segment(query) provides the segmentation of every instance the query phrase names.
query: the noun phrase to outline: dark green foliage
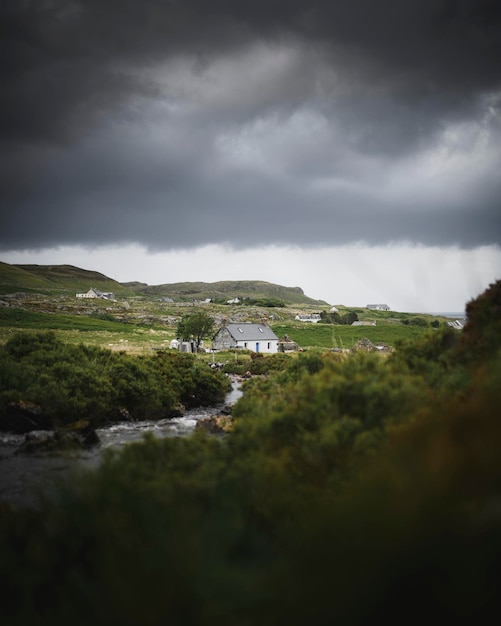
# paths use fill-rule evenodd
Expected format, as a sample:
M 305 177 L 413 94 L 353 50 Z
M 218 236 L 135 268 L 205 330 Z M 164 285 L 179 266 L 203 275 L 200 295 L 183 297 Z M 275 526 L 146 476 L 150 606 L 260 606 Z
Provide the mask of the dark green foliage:
M 193 339 L 198 347 L 204 338 L 212 337 L 214 330 L 215 323 L 213 318 L 207 313 L 203 311 L 192 313 L 193 314 L 184 315 L 178 323 L 177 330 L 177 335 L 180 339 L 188 341 Z
M 359 320 L 358 314 L 353 311 L 349 311 L 341 315 L 340 313 L 336 312 L 328 312 L 322 311 L 320 314 L 322 323 L 333 324 L 350 325 L 354 322 Z
M 413 317 L 407 320 L 406 320 L 410 326 L 416 326 L 423 327 L 423 328 L 428 326 L 428 323 L 425 318 L 421 317 Z
M 346 325 L 350 325 L 352 324 L 359 319 L 357 313 L 353 312 L 347 312 L 340 317 L 340 323 Z
M 449 373 L 465 369 L 454 357 L 454 349 L 459 339 L 458 332 L 448 327 L 437 331 L 431 331 L 419 339 L 412 341 L 402 341 L 397 344 L 397 351 L 390 357 L 390 361 L 403 371 L 408 371 L 425 378 L 431 387 L 443 388 L 444 379 Z
M 498 280 L 476 299 L 468 303 L 466 309 L 467 323 L 463 331 L 460 346 L 460 354 L 470 363 L 494 356 L 501 347 L 501 280 Z
M 105 321 L 114 322 L 118 322 L 117 318 L 111 314 L 104 311 L 95 311 L 90 314 L 91 317 L 101 320 Z
M 239 350 L 235 353 L 235 359 L 229 360 L 224 364 L 223 370 L 225 373 L 243 375 L 249 373 L 253 375 L 266 375 L 272 372 L 280 371 L 286 369 L 290 364 L 292 360 L 291 356 L 283 353 L 271 354 L 255 353 L 251 351 L 243 350 Z M 247 356 L 251 358 L 241 358 Z
M 107 457 L 98 472 L 86 474 L 36 511 L 5 511 L 0 514 L 0 584 L 4 593 L 2 616 L 7 624 L 191 624 L 227 626 L 390 623 L 403 620 L 422 624 L 432 616 L 444 623 L 483 623 L 498 607 L 498 574 L 501 563 L 501 467 L 500 454 L 501 353 L 485 345 L 481 328 L 497 342 L 495 315 L 483 310 L 481 325 L 475 315 L 468 335 L 449 330 L 433 331 L 415 342 L 404 343 L 386 360 L 373 355 L 303 354 L 277 362 L 277 369 L 247 382 L 244 396 L 234 407 L 235 430 L 223 440 L 197 435 L 187 439 L 148 439 Z M 188 390 L 181 382 L 196 365 L 193 358 L 181 362 L 173 388 Z M 170 354 L 160 354 L 152 368 L 170 372 Z M 472 342 L 484 350 L 476 361 L 469 358 Z M 11 349 L 25 355 L 27 347 L 19 340 Z M 265 363 L 269 357 L 251 359 L 251 365 Z
M 428 326 L 428 323 L 426 319 L 422 317 L 413 317 L 401 319 L 401 323 L 404 325 L 424 328 Z M 434 320 L 429 324 L 433 327 L 438 328 L 439 324 L 438 320 Z
M 501 553 L 501 537 L 495 504 L 501 478 L 498 450 L 501 426 L 490 408 L 501 399 L 495 379 L 501 372 L 499 362 L 491 379 L 482 379 L 467 401 L 454 398 L 446 405 L 423 404 L 421 418 L 408 421 L 375 443 L 380 452 L 360 456 L 354 443 L 363 434 L 362 420 L 348 416 L 332 420 L 308 421 L 307 413 L 295 419 L 291 410 L 290 423 L 273 417 L 273 426 L 247 421 L 224 443 L 205 437 L 175 440 L 149 440 L 108 458 L 98 473 L 87 475 L 36 514 L 15 512 L 0 514 L 1 585 L 4 591 L 3 614 L 8 624 L 109 623 L 277 624 L 331 623 L 360 624 L 384 618 L 393 622 L 401 616 L 401 599 L 413 607 L 413 619 L 423 621 L 431 611 L 448 621 L 470 615 L 482 616 L 497 604 L 497 570 Z M 371 370 L 370 360 L 349 367 Z M 325 374 L 332 364 L 327 364 L 317 375 Z
M 241 299 L 241 304 L 248 306 L 254 306 L 272 308 L 283 308 L 287 305 L 284 301 L 274 298 L 254 298 L 249 297 Z
M 400 375 L 389 363 L 382 363 L 377 356 L 361 354 L 347 359 L 340 359 L 335 353 L 324 355 L 300 355 L 287 370 L 263 383 L 259 381 L 247 386 L 245 395 L 234 408 L 234 416 L 240 419 L 233 439 L 248 445 L 248 439 L 258 440 L 261 454 L 279 456 L 288 474 L 298 478 L 305 475 L 315 476 L 316 485 L 335 481 L 349 470 L 352 461 L 360 455 L 372 453 L 382 440 L 385 429 L 406 420 L 420 405 L 426 393 L 426 387 L 421 380 Z
M 13 336 L 0 351 L 0 412 L 11 402 L 23 400 L 38 405 L 55 426 L 86 418 L 96 424 L 106 421 L 120 419 L 125 409 L 133 419 L 157 419 L 170 416 L 177 410 L 179 403 L 188 406 L 210 405 L 222 401 L 228 388 L 228 381 L 224 375 L 197 361 L 193 355 L 176 353 L 160 353 L 147 357 L 139 357 L 88 346 L 63 344 L 51 333 L 26 333 Z

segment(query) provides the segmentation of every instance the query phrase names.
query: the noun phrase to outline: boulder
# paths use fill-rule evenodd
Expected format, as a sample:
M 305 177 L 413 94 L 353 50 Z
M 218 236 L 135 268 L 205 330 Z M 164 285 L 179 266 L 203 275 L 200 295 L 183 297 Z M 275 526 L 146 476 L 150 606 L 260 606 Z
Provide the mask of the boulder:
M 379 342 L 375 345 L 375 349 L 380 352 L 384 353 L 388 353 L 393 352 L 393 348 L 389 345 L 383 342 Z
M 227 415 L 215 415 L 198 420 L 196 426 L 196 430 L 202 430 L 210 434 L 222 434 L 230 432 L 232 431 L 233 421 L 231 417 Z
M 375 346 L 372 341 L 367 338 L 362 338 L 356 343 L 355 348 L 358 351 L 372 352 L 376 350 Z
M 355 347 L 356 351 L 375 352 L 388 353 L 392 352 L 392 348 L 387 344 L 383 342 L 379 342 L 375 344 L 367 338 L 363 338 L 358 341 Z
M 48 416 L 44 415 L 40 406 L 33 403 L 22 400 L 8 404 L 0 413 L 0 431 L 8 432 L 12 432 L 16 434 L 25 434 L 32 431 L 39 430 L 44 430 L 52 428 L 52 424 Z
M 117 420 L 120 421 L 133 421 L 133 419 L 129 411 L 126 407 L 119 407 L 117 413 Z
M 87 421 L 83 420 L 61 429 L 53 431 L 42 430 L 32 431 L 26 434 L 24 441 L 17 450 L 15 454 L 22 453 L 33 453 L 56 452 L 79 449 L 87 449 L 101 443 L 95 430 L 91 427 Z
M 185 414 L 186 410 L 185 406 L 181 403 L 177 403 L 168 416 L 170 418 L 179 417 L 183 417 Z

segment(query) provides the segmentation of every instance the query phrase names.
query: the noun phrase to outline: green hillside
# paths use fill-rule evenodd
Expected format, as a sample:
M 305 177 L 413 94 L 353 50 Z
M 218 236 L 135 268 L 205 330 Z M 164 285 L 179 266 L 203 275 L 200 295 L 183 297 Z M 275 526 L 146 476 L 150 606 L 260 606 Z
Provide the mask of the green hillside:
M 142 282 L 134 282 L 120 283 L 98 272 L 83 269 L 70 265 L 11 265 L 0 262 L 0 293 L 8 293 L 14 291 L 37 291 L 45 293 L 58 292 L 85 292 L 92 287 L 105 291 L 111 291 L 118 295 L 135 294 L 151 298 L 169 297 L 176 301 L 186 302 L 208 299 L 225 302 L 234 298 L 260 300 L 272 300 L 289 304 L 328 305 L 325 301 L 312 299 L 306 296 L 300 287 L 287 287 L 263 281 L 221 281 L 212 283 L 198 282 L 182 282 L 152 286 Z
M 128 289 L 119 283 L 98 272 L 86 270 L 69 265 L 11 265 L 4 263 L 0 263 L 0 289 L 3 294 L 13 290 L 20 291 L 41 291 L 47 294 L 54 291 L 85 292 L 93 287 L 103 291 L 112 291 L 118 294 L 126 293 Z
M 325 301 L 312 299 L 306 296 L 300 287 L 287 287 L 263 281 L 220 281 L 215 283 L 195 282 L 184 282 L 151 286 L 140 285 L 135 288 L 137 292 L 147 295 L 159 297 L 169 297 L 174 300 L 189 301 L 195 299 L 229 300 L 234 298 L 269 299 L 282 301 L 288 304 L 328 305 Z
M 6 263 L 0 262 L 0 293 L 6 293 L 14 290 L 50 289 L 52 285 L 50 281 L 43 277 L 27 271 L 21 266 L 10 265 Z

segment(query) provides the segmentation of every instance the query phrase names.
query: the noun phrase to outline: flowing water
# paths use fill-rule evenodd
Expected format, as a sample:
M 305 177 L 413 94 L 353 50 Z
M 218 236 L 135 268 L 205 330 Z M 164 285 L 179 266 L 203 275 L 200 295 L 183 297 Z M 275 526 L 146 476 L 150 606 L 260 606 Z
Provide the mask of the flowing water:
M 0 503 L 4 502 L 15 505 L 35 505 L 40 490 L 45 489 L 71 475 L 72 471 L 81 467 L 94 467 L 98 465 L 104 450 L 110 448 L 119 449 L 131 442 L 140 441 L 145 433 L 151 433 L 157 438 L 189 436 L 195 428 L 197 421 L 217 413 L 222 406 L 235 403 L 242 394 L 239 383 L 235 381 L 232 385 L 232 389 L 221 404 L 216 406 L 195 408 L 187 411 L 183 417 L 156 421 L 120 422 L 96 431 L 100 441 L 99 445 L 89 450 L 82 450 L 69 453 L 37 454 L 16 454 L 17 450 L 24 440 L 26 436 L 0 432 Z

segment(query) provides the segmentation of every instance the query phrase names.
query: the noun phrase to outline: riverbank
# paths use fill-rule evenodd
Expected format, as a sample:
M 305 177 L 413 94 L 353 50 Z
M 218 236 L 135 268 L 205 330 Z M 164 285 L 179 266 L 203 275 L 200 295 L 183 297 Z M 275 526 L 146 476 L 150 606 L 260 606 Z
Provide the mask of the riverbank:
M 60 452 L 32 454 L 16 454 L 25 440 L 25 436 L 11 433 L 0 433 L 0 505 L 17 506 L 35 506 L 43 494 L 49 492 L 63 482 L 71 481 L 74 473 L 98 466 L 105 451 L 109 449 L 119 450 L 128 444 L 141 441 L 146 433 L 158 438 L 189 436 L 195 429 L 198 421 L 209 417 L 219 412 L 222 407 L 234 404 L 242 394 L 240 387 L 241 383 L 237 377 L 232 377 L 232 387 L 222 403 L 209 407 L 200 407 L 189 410 L 181 417 L 156 421 L 150 420 L 118 422 L 105 428 L 96 429 L 99 442 L 94 448 Z

